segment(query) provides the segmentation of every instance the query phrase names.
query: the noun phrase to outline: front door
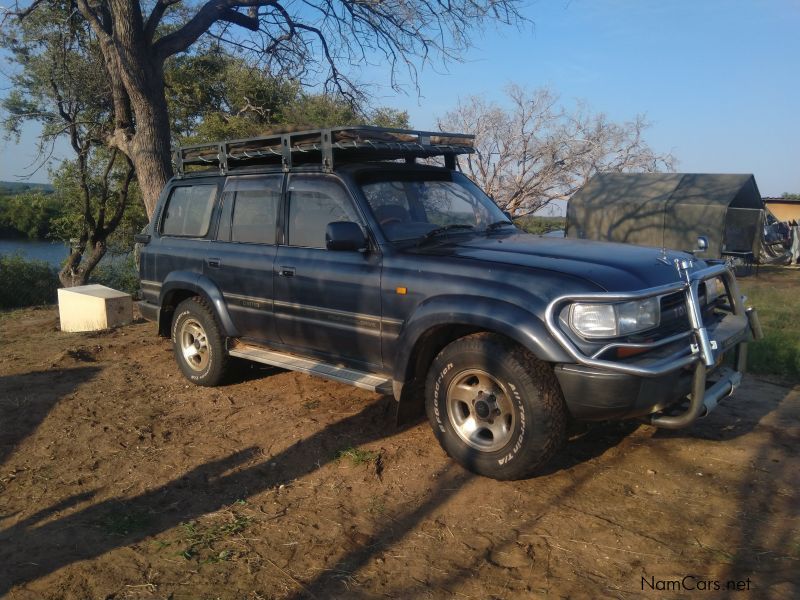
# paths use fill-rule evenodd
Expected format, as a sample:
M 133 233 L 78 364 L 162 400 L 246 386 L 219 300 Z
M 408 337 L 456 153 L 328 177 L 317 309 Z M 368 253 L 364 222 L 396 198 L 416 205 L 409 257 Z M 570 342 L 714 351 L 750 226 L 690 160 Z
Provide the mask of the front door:
M 229 177 L 224 188 L 222 209 L 216 238 L 209 246 L 204 271 L 221 289 L 233 321 L 242 337 L 260 341 L 278 341 L 272 312 L 273 284 L 273 265 L 276 253 L 276 223 L 282 192 L 283 174 L 235 177 Z
M 367 252 L 326 250 L 325 233 L 328 222 L 353 221 L 364 227 L 364 222 L 345 186 L 335 176 L 320 174 L 290 175 L 287 195 L 288 209 L 285 213 L 285 243 L 278 247 L 275 263 L 274 311 L 279 337 L 284 344 L 303 353 L 331 356 L 331 360 L 343 358 L 355 366 L 374 369 L 381 365 L 380 329 L 380 280 L 381 258 L 377 250 L 372 249 Z

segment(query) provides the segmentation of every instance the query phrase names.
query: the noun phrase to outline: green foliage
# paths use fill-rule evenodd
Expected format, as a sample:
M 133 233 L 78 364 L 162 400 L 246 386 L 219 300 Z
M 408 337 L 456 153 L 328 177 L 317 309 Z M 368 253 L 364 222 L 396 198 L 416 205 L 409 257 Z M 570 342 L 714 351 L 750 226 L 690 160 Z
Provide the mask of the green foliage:
M 53 200 L 60 209 L 58 216 L 51 220 L 50 237 L 67 243 L 80 238 L 86 228 L 84 196 L 81 187 L 81 177 L 75 162 L 66 160 L 51 174 L 55 190 Z M 147 224 L 147 219 L 137 186 L 134 182 L 131 186 L 122 219 L 117 227 L 111 233 L 107 241 L 111 253 L 124 254 L 133 250 L 133 236 Z M 103 171 L 107 164 L 108 152 L 102 148 L 88 156 L 86 181 L 92 198 L 89 207 L 90 214 L 95 223 L 101 223 L 101 210 L 104 216 L 102 223 L 107 223 L 109 218 L 117 209 L 121 199 L 118 194 L 108 194 L 106 200 L 102 202 Z M 112 189 L 119 188 L 124 175 L 121 170 L 114 169 L 109 178 L 109 184 Z
M 519 218 L 514 220 L 515 224 L 526 232 L 534 234 L 542 234 L 557 230 L 563 230 L 567 220 L 563 217 L 528 216 Z
M 226 543 L 229 539 L 240 535 L 252 521 L 252 517 L 248 517 L 229 511 L 226 522 L 220 523 L 205 523 L 198 521 L 185 522 L 180 525 L 181 537 L 176 541 L 181 547 L 178 555 L 187 560 L 197 560 L 202 563 L 214 563 L 230 560 L 233 556 L 233 551 L 229 549 L 220 549 L 218 545 Z M 173 542 L 168 542 L 164 545 L 169 545 Z
M 43 153 L 52 141 L 66 133 L 61 110 L 73 117 L 80 115 L 76 123 L 82 133 L 108 127 L 111 123 L 111 93 L 98 43 L 90 33 L 88 25 L 70 3 L 44 3 L 24 19 L 17 21 L 8 20 L 0 31 L 0 43 L 10 55 L 16 67 L 10 76 L 11 89 L 0 102 L 4 113 L 2 125 L 8 133 L 18 137 L 24 124 L 33 120 L 41 126 L 40 146 Z
M 138 272 L 136 268 L 134 256 L 132 252 L 126 256 L 110 257 L 110 259 L 103 262 L 94 269 L 89 279 L 90 283 L 94 283 L 101 284 L 114 289 L 128 293 L 133 295 L 137 293 L 140 287 L 140 282 Z
M 63 209 L 59 202 L 53 195 L 40 192 L 26 192 L 19 195 L 0 197 L 0 236 L 7 237 L 27 237 L 33 239 L 46 239 L 54 221 L 61 217 Z
M 378 459 L 379 453 L 378 452 L 352 447 L 351 447 L 341 450 L 336 453 L 336 460 L 350 460 L 355 465 L 367 464 L 375 461 Z
M 54 303 L 56 299 L 56 291 L 60 285 L 55 271 L 46 262 L 37 260 L 27 260 L 17 253 L 12 255 L 0 255 L 0 309 L 5 309 Z
M 800 200 L 800 194 L 794 193 L 783 193 L 782 197 L 783 199 L 794 200 Z
M 58 139 L 67 138 L 74 153 L 72 160 L 64 160 L 51 175 L 56 190 L 50 199 L 41 194 L 25 196 L 7 205 L 5 230 L 13 228 L 31 237 L 49 237 L 69 242 L 74 254 L 62 270 L 62 279 L 73 284 L 85 282 L 94 263 L 110 244 L 132 247 L 132 228 L 141 226 L 140 211 L 129 211 L 130 204 L 138 201 L 131 189 L 132 166 L 120 152 L 107 146 L 107 140 L 114 129 L 112 94 L 101 50 L 88 25 L 70 3 L 42 3 L 25 18 L 6 22 L 0 30 L 0 42 L 10 55 L 15 68 L 10 76 L 11 90 L 0 102 L 4 115 L 2 125 L 9 134 L 18 136 L 27 123 L 33 121 L 41 127 L 40 148 L 41 154 Z M 116 233 L 122 223 L 127 224 L 128 235 Z M 94 261 L 84 260 L 90 255 L 94 255 Z
M 281 110 L 295 99 L 300 91 L 298 85 L 271 77 L 262 70 L 254 68 L 243 59 L 227 53 L 215 47 L 192 54 L 186 54 L 171 58 L 166 64 L 165 76 L 169 109 L 174 136 L 182 143 L 227 138 L 248 137 L 276 122 L 282 122 Z
M 49 194 L 53 192 L 53 188 L 51 184 L 38 183 L 22 182 L 0 181 L 0 196 L 12 196 L 32 192 L 41 192 L 45 194 Z
M 217 46 L 194 53 L 174 57 L 167 62 L 165 74 L 168 101 L 174 137 L 181 144 L 251 137 L 263 134 L 270 130 L 288 127 L 316 127 L 351 124 L 371 124 L 389 127 L 408 127 L 408 116 L 406 112 L 384 107 L 367 111 L 335 95 L 305 92 L 298 82 L 274 77 L 268 72 L 248 64 L 243 58 L 225 52 Z

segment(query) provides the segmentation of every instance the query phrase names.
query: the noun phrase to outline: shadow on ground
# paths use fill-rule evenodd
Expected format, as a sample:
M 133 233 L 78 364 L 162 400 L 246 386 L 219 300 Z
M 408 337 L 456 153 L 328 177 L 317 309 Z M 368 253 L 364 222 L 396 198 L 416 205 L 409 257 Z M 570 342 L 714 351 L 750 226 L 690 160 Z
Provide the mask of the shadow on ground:
M 20 443 L 33 433 L 59 400 L 71 394 L 83 383 L 91 379 L 101 370 L 97 367 L 81 367 L 70 369 L 56 369 L 13 375 L 0 376 L 0 466 L 8 459 Z
M 33 581 L 72 563 L 97 557 L 116 548 L 129 546 L 242 499 L 307 475 L 333 460 L 336 450 L 345 445 L 358 446 L 376 441 L 416 425 L 420 420 L 398 427 L 395 423 L 395 401 L 389 397 L 382 397 L 354 415 L 331 424 L 265 461 L 258 448 L 247 448 L 219 460 L 204 464 L 163 485 L 131 498 L 107 499 L 57 519 L 46 521 L 54 514 L 92 498 L 92 491 L 73 496 L 1 531 L 0 542 L 0 597 L 14 586 Z M 439 476 L 439 483 L 428 500 L 407 515 L 392 522 L 389 530 L 376 537 L 375 543 L 344 557 L 341 564 L 352 570 L 384 550 L 411 530 L 428 514 L 458 492 L 474 476 L 450 462 Z M 547 472 L 553 472 L 593 458 L 619 442 L 630 432 L 631 427 L 598 427 L 593 434 L 569 443 L 566 452 Z M 112 514 L 136 523 L 135 531 L 110 536 L 105 528 Z M 321 590 L 326 584 L 324 579 L 313 583 L 312 588 Z
M 357 414 L 337 422 L 295 444 L 268 460 L 252 461 L 261 455 L 257 448 L 248 448 L 196 468 L 168 483 L 131 498 L 105 500 L 58 519 L 37 525 L 48 516 L 91 497 L 91 492 L 72 497 L 0 532 L 0 547 L 4 555 L 0 561 L 0 598 L 15 585 L 35 580 L 71 563 L 96 557 L 115 548 L 127 546 L 223 507 L 233 502 L 309 474 L 332 460 L 335 448 L 341 448 L 343 439 L 354 446 L 369 443 L 399 431 L 394 425 L 394 400 L 386 397 L 370 404 Z M 125 514 L 137 522 L 136 531 L 121 536 L 108 534 L 101 526 L 113 515 Z

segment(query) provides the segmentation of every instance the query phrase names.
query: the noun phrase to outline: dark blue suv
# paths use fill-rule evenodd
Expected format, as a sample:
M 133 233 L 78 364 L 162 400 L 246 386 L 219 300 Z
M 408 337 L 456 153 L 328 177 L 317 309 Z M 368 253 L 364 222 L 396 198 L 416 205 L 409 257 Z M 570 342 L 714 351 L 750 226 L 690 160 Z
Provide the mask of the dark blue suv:
M 634 246 L 542 237 L 522 233 L 484 193 L 457 169 L 457 156 L 474 152 L 470 135 L 356 127 L 274 134 L 267 137 L 180 148 L 176 155 L 177 174 L 164 189 L 147 234 L 140 235 L 141 313 L 158 323 L 159 334 L 172 337 L 177 363 L 190 382 L 212 386 L 221 381 L 231 356 L 310 373 L 396 397 L 401 417 L 426 410 L 437 439 L 451 456 L 472 471 L 498 479 L 525 478 L 550 459 L 564 441 L 567 420 L 599 420 L 643 417 L 657 427 L 685 427 L 714 407 L 740 383 L 749 335 L 760 334 L 755 311 L 745 308 L 733 274 L 726 264 L 698 261 L 691 254 Z

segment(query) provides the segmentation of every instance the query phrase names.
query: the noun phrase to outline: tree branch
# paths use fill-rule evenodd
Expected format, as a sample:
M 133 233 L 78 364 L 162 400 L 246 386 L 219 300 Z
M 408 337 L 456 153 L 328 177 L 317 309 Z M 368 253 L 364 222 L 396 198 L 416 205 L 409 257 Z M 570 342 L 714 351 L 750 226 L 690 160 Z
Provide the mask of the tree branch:
M 30 5 L 24 8 L 20 8 L 18 2 L 15 2 L 14 9 L 4 10 L 3 21 L 4 21 L 9 17 L 15 17 L 20 21 L 24 19 L 38 8 L 45 0 L 35 0 Z
M 253 31 L 259 31 L 259 21 L 257 17 L 247 15 L 238 12 L 236 8 L 247 7 L 256 8 L 278 4 L 276 0 L 211 0 L 200 8 L 196 14 L 178 30 L 166 35 L 155 42 L 153 46 L 154 54 L 162 61 L 171 56 L 187 49 L 215 23 L 219 21 L 229 22 Z
M 164 14 L 169 7 L 182 1 L 183 0 L 159 0 L 154 7 L 147 19 L 144 28 L 145 39 L 149 43 L 151 43 L 157 28 Z
M 120 190 L 117 192 L 118 198 L 116 209 L 113 215 L 105 229 L 106 235 L 107 236 L 114 232 L 123 218 L 129 197 L 130 186 L 135 174 L 135 168 L 130 160 L 126 155 L 127 167 L 127 171 Z

